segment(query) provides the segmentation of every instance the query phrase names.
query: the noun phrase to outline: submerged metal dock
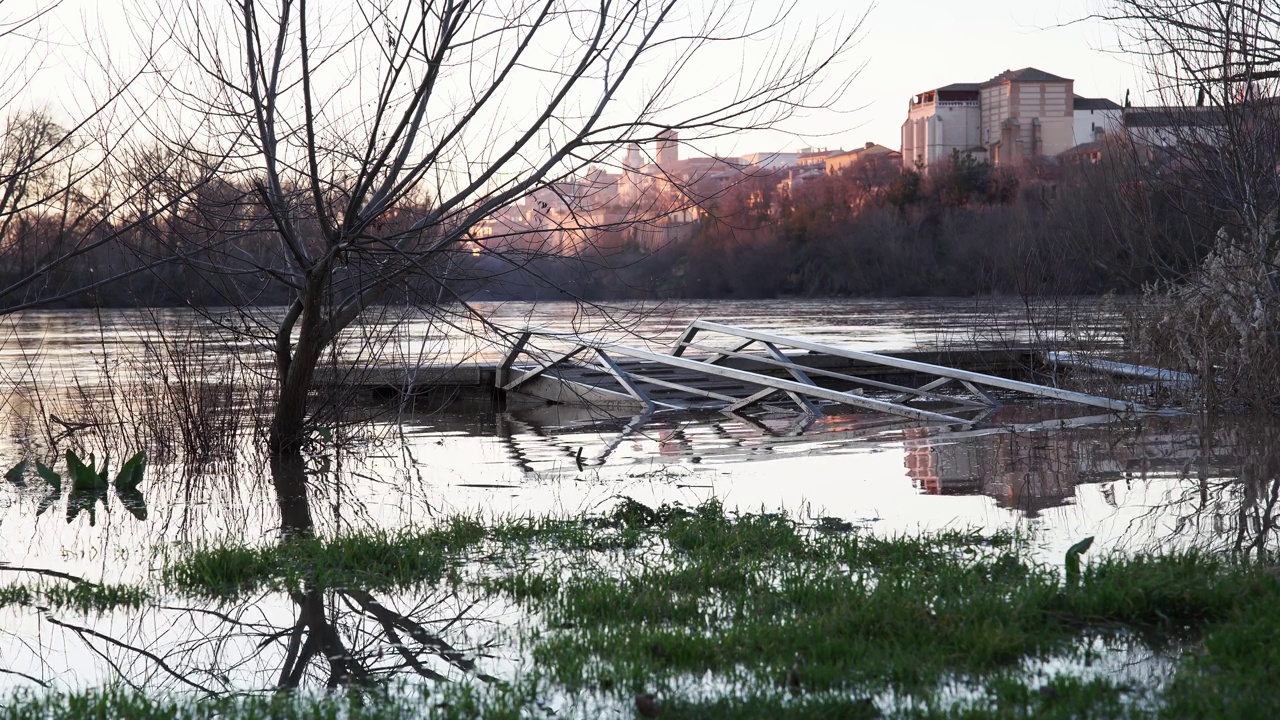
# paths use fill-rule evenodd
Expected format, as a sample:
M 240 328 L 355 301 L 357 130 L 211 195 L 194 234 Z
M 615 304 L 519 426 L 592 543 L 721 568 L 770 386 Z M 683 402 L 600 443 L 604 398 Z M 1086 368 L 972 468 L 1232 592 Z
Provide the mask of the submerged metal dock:
M 715 409 L 735 412 L 779 399 L 804 414 L 822 415 L 824 406 L 840 405 L 938 424 L 967 424 L 1002 404 L 1001 396 L 1029 396 L 1093 407 L 1116 413 L 1145 413 L 1149 409 L 1132 401 L 1107 398 L 909 358 L 854 350 L 702 320 L 692 322 L 666 352 L 557 333 L 528 330 L 519 334 L 495 373 L 495 386 L 501 393 L 530 396 L 543 401 L 593 406 L 608 410 L 650 413 L 665 410 Z M 924 379 L 919 385 L 904 382 L 903 376 Z

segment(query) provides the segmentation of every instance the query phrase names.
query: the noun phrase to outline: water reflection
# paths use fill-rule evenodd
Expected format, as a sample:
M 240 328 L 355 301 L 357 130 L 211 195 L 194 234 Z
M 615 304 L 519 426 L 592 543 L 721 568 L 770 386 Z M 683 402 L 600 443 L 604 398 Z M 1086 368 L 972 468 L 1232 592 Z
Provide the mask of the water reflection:
M 497 508 L 504 497 L 522 511 L 542 512 L 541 498 L 554 497 L 561 507 L 590 508 L 620 493 L 650 492 L 645 501 L 698 501 L 714 494 L 739 507 L 777 507 L 770 497 L 822 501 L 821 512 L 853 520 L 871 519 L 869 532 L 909 531 L 935 512 L 937 523 L 1026 528 L 1045 546 L 1046 559 L 1060 558 L 1064 546 L 1084 535 L 1099 535 L 1099 549 L 1136 551 L 1188 546 L 1253 555 L 1276 551 L 1276 504 L 1280 489 L 1280 429 L 1271 419 L 1211 419 L 1193 415 L 1135 420 L 1063 415 L 1064 409 L 1040 405 L 1004 407 L 982 427 L 950 431 L 873 415 L 851 414 L 814 418 L 782 413 L 751 416 L 663 414 L 628 418 L 597 417 L 568 408 L 538 407 L 468 416 L 402 416 L 399 435 L 314 458 L 266 463 L 264 484 L 208 476 L 173 486 L 160 472 L 145 485 L 148 516 L 120 512 L 122 499 L 111 498 L 107 520 L 90 527 L 86 516 L 53 519 L 65 533 L 23 549 L 29 562 L 15 562 L 12 543 L 4 560 L 114 582 L 137 558 L 111 564 L 122 546 L 163 547 L 181 537 L 193 543 L 224 537 L 271 543 L 356 528 L 421 526 L 442 503 L 460 507 L 471 496 Z M 92 684 L 114 682 L 215 693 L 365 686 L 403 675 L 425 680 L 501 677 L 521 661 L 498 642 L 520 612 L 439 587 L 382 596 L 359 589 L 311 584 L 292 592 L 263 592 L 230 605 L 169 598 L 150 607 L 90 617 L 38 606 L 0 609 L 0 683 Z M 11 537 L 24 537 L 59 513 L 40 513 L 42 488 L 5 489 L 0 517 Z M 258 508 L 231 524 L 216 520 L 242 504 Z M 207 488 L 199 503 L 184 502 L 198 486 Z M 147 577 L 145 559 L 135 577 Z
M 598 418 L 585 411 L 547 406 L 501 414 L 493 431 L 512 462 L 530 479 L 582 475 L 578 460 L 589 468 L 650 465 L 655 457 L 674 465 L 712 467 L 770 460 L 783 471 L 789 458 L 826 458 L 822 465 L 834 469 L 859 461 L 849 455 L 900 451 L 905 478 L 919 495 L 934 497 L 985 497 L 1023 521 L 1038 521 L 1048 514 L 1087 505 L 1085 523 L 1123 520 L 1116 543 L 1123 547 L 1126 534 L 1135 550 L 1192 544 L 1216 551 L 1258 553 L 1275 546 L 1275 507 L 1280 489 L 1280 424 L 1272 418 L 1212 418 L 1196 415 L 1121 420 L 1111 416 L 1071 416 L 1070 408 L 1041 405 L 1008 405 L 984 420 L 983 427 L 953 431 L 874 415 L 838 415 L 819 418 L 800 415 Z
M 305 688 L 366 690 L 407 673 L 431 682 L 469 676 L 490 683 L 496 678 L 477 669 L 476 654 L 493 651 L 493 639 L 477 640 L 476 628 L 492 627 L 492 618 L 479 622 L 493 607 L 452 590 L 432 588 L 382 597 L 358 587 L 331 588 L 308 579 L 294 591 L 261 593 L 233 602 L 194 602 L 172 598 L 136 611 L 115 611 L 84 617 L 75 612 L 33 605 L 4 610 L 0 648 L 4 675 L 47 686 L 53 681 L 74 685 L 73 677 L 93 684 L 120 683 L 150 691 L 188 689 L 211 695 L 245 692 L 286 691 Z M 333 476 L 325 468 L 298 455 L 272 459 L 271 471 L 278 513 L 279 542 L 287 543 L 317 534 L 308 487 Z M 50 577 L 84 583 L 82 578 L 33 568 L 7 567 L 14 575 Z M 79 503 L 70 497 L 67 511 L 79 513 Z
M 258 594 L 232 604 L 195 604 L 173 600 L 134 611 L 115 611 L 87 616 L 70 611 L 22 607 L 0 610 L 0 684 L 32 683 L 63 688 L 119 684 L 155 692 L 194 690 L 209 696 L 233 693 L 351 688 L 360 692 L 407 675 L 430 681 L 475 678 L 491 682 L 493 677 L 477 670 L 477 656 L 496 652 L 491 634 L 493 608 L 442 590 L 380 598 L 358 589 L 346 591 L 312 587 L 301 592 Z
M 401 672 L 412 672 L 427 680 L 445 680 L 446 676 L 432 667 L 432 661 L 442 661 L 457 670 L 489 682 L 495 678 L 476 671 L 476 661 L 431 628 L 438 623 L 450 628 L 474 620 L 466 615 L 471 607 L 450 618 L 435 615 L 444 603 L 437 600 L 420 603 L 404 614 L 361 588 L 327 588 L 309 581 L 301 590 L 288 595 L 297 609 L 296 620 L 288 631 L 287 650 L 283 660 L 277 689 L 296 689 L 310 667 L 328 689 L 351 684 L 367 685 Z M 280 513 L 282 542 L 316 535 L 307 488 L 309 467 L 303 455 L 273 456 L 271 468 Z
M 876 414 L 670 415 L 604 418 L 570 408 L 540 407 L 455 413 L 395 411 L 327 452 L 327 463 L 269 462 L 244 415 L 253 402 L 237 393 L 263 364 L 262 347 L 246 335 L 221 336 L 214 325 L 182 311 L 145 313 L 28 313 L 8 318 L 0 336 L 0 470 L 27 458 L 55 459 L 68 448 L 118 456 L 146 448 L 155 462 L 137 496 L 66 496 L 66 513 L 50 512 L 65 496 L 0 483 L 1 563 L 109 582 L 152 581 L 157 553 L 224 539 L 258 545 L 360 529 L 423 526 L 446 510 L 531 513 L 590 510 L 624 492 L 651 503 L 723 498 L 729 506 L 775 509 L 808 501 L 835 517 L 875 519 L 873 532 L 909 531 L 933 523 L 999 527 L 1034 521 L 1051 546 L 1115 523 L 1111 546 L 1145 547 L 1148 537 L 1255 551 L 1271 543 L 1278 450 L 1264 423 L 1236 422 L 1213 428 L 1196 418 L 1120 423 L 1057 416 L 1058 408 L 1008 408 L 978 431 L 944 432 Z M 0 608 L 0 684 L 98 685 L 105 682 L 212 693 L 363 686 L 397 676 L 485 679 L 520 661 L 495 642 L 519 613 L 444 589 L 376 596 L 360 589 L 311 584 L 291 593 L 265 592 L 230 605 L 170 598 L 138 610 L 91 616 L 34 606 Z M 495 304 L 481 308 L 506 327 L 539 326 L 666 343 L 691 319 L 702 316 L 866 350 L 1005 345 L 1044 335 L 1018 303 L 963 303 L 928 300 L 725 303 L 667 308 L 642 307 L 603 320 L 572 304 Z M 422 317 L 395 330 L 384 361 L 493 359 L 501 349 L 471 328 L 451 328 Z M 183 368 L 197 382 L 185 387 L 156 368 Z M 1054 337 L 1076 336 L 1072 317 L 1051 326 Z M 1093 340 L 1110 336 L 1105 321 L 1087 330 Z M 70 433 L 51 419 L 54 415 L 86 428 Z M 2 580 L 32 580 L 32 573 L 5 572 Z M 163 392 L 134 392 L 146 383 Z

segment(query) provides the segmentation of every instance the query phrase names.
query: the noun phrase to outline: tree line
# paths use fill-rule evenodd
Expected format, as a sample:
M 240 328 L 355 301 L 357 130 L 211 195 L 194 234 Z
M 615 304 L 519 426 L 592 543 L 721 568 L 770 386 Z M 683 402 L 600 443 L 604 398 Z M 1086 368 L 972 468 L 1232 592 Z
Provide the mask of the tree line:
M 795 296 L 919 296 L 1140 294 L 1145 286 L 1183 276 L 1211 249 L 1220 220 L 1195 187 L 1196 177 L 1169 161 L 1150 157 L 1145 148 L 1117 136 L 1107 144 L 1100 159 L 1039 161 L 998 167 L 962 154 L 925 172 L 880 162 L 788 183 L 769 176 L 748 178 L 701 204 L 702 219 L 688 238 L 652 248 L 622 246 L 573 263 L 544 261 L 537 268 L 544 296 L 558 285 L 571 295 L 595 298 L 773 298 Z M 523 293 L 537 292 L 537 277 L 517 285 Z M 584 267 L 610 267 L 609 273 L 583 272 Z

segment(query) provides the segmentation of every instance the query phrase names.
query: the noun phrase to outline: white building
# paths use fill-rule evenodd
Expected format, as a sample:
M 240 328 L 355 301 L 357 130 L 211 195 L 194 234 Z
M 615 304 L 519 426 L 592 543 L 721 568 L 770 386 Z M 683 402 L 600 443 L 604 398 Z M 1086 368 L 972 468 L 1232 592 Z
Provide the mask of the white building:
M 1122 109 L 1122 121 L 1126 134 L 1131 140 L 1148 146 L 1168 148 L 1188 144 L 1198 144 L 1214 146 L 1222 144 L 1227 132 L 1227 116 L 1221 108 L 1196 106 L 1192 107 L 1164 106 L 1149 107 L 1132 107 Z
M 1119 104 L 1104 98 L 1084 98 L 1076 95 L 1073 99 L 1074 109 L 1073 119 L 1074 141 L 1076 146 L 1098 141 L 1105 135 L 1118 133 L 1123 126 L 1123 109 Z
M 926 168 L 938 162 L 951 158 L 955 150 L 963 153 L 980 152 L 985 155 L 985 151 L 980 146 L 980 85 L 971 83 L 956 83 L 920 93 L 911 98 L 908 118 L 902 127 L 902 160 L 906 168 Z
M 764 153 L 753 153 L 743 157 L 742 161 L 747 165 L 766 170 L 772 170 L 790 167 L 797 165 L 802 153 L 798 152 L 766 152 Z

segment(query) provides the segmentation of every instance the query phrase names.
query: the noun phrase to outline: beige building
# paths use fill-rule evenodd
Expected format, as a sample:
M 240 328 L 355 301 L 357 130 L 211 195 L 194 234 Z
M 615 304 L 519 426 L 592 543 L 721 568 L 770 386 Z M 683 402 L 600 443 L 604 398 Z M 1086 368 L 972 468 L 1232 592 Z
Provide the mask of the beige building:
M 867 142 L 864 147 L 834 155 L 826 158 L 825 167 L 828 174 L 835 175 L 868 162 L 900 161 L 901 157 L 899 152 L 873 142 Z
M 745 165 L 764 170 L 773 170 L 785 168 L 797 165 L 799 159 L 803 153 L 799 152 L 763 152 L 749 154 L 742 157 L 742 161 Z
M 1075 146 L 1073 81 L 1032 68 L 1007 71 L 981 85 L 981 144 L 986 148 L 992 163 L 1017 162 L 1031 157 L 1055 156 Z
M 1074 93 L 1074 81 L 1033 68 L 1006 71 L 983 83 L 956 83 L 913 95 L 902 131 L 902 162 L 905 167 L 927 169 L 937 163 L 947 161 L 957 152 L 997 164 L 1018 162 L 1037 157 L 1055 157 L 1081 144 L 1100 140 L 1105 133 L 1117 131 L 1119 124 L 1119 106 L 1109 100 L 1077 97 Z

